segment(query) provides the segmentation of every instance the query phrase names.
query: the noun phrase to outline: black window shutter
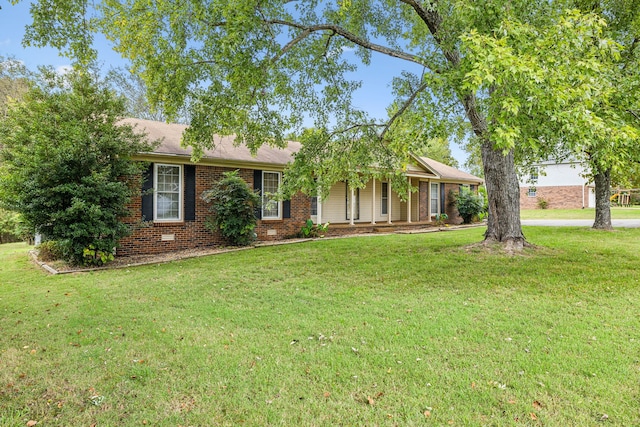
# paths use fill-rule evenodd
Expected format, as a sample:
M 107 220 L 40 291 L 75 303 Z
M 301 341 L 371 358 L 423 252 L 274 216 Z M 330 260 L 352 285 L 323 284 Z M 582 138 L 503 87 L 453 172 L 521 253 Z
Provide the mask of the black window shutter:
M 446 212 L 445 207 L 445 185 L 444 183 L 440 183 L 440 199 L 441 207 L 440 211 L 441 213 L 445 213 Z
M 154 164 L 150 163 L 147 169 L 143 174 L 142 195 L 141 207 L 142 219 L 144 221 L 153 221 L 153 191 L 154 184 L 153 180 Z
M 291 201 L 289 200 L 285 200 L 282 205 L 283 207 L 283 218 L 291 218 Z
M 185 221 L 195 221 L 196 217 L 196 172 L 195 174 L 196 169 L 195 165 L 185 165 L 184 168 L 185 185 L 184 189 L 185 193 L 184 198 L 184 217 Z
M 259 192 L 259 194 L 261 194 L 262 186 L 262 170 L 254 170 L 254 191 Z M 262 211 L 261 202 L 260 205 L 256 207 L 255 211 L 255 215 L 257 219 L 261 219 Z

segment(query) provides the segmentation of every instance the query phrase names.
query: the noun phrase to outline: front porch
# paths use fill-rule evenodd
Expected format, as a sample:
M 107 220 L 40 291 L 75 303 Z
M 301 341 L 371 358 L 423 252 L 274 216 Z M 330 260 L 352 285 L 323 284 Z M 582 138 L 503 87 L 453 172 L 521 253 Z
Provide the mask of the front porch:
M 353 224 L 347 223 L 343 223 L 331 224 L 326 234 L 329 236 L 333 236 L 351 234 L 391 233 L 399 231 L 407 231 L 431 228 L 438 228 L 434 221 L 417 221 L 413 222 L 401 221 L 396 221 L 390 224 L 388 223 L 380 223 L 372 224 L 369 222 L 357 222 Z
M 412 226 L 412 225 L 423 226 L 432 222 L 435 214 L 440 213 L 441 201 L 440 183 L 434 182 L 424 177 L 408 177 L 408 182 L 414 190 L 403 197 L 393 191 L 390 184 L 386 181 L 370 180 L 364 188 L 350 188 L 346 182 L 337 183 L 331 189 L 327 198 L 323 201 L 315 200 L 312 209 L 311 217 L 315 223 L 331 223 L 333 227 L 342 226 L 360 229 L 364 227 L 369 229 L 387 227 Z

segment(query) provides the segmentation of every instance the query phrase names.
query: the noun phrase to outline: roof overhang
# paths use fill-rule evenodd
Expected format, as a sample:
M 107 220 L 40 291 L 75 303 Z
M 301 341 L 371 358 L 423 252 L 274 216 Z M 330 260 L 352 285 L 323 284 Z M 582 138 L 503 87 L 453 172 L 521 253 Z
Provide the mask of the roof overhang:
M 286 165 L 261 162 L 240 161 L 236 160 L 215 159 L 203 157 L 197 162 L 193 162 L 189 156 L 175 154 L 157 153 L 143 153 L 133 157 L 134 160 L 152 162 L 156 163 L 161 162 L 165 162 L 175 164 L 194 164 L 208 166 L 214 166 L 241 169 L 256 169 L 281 171 L 285 169 Z

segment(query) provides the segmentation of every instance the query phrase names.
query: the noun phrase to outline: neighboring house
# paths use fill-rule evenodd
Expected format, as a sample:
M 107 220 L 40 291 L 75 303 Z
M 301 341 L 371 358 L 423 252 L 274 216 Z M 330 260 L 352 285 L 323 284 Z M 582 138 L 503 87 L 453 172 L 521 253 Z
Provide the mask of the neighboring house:
M 593 184 L 583 177 L 585 170 L 583 164 L 576 160 L 566 160 L 560 163 L 549 161 L 534 166 L 533 172 L 529 175 L 520 177 L 520 203 L 521 209 L 537 209 L 542 200 L 546 201 L 548 208 L 578 208 L 595 207 L 595 190 Z
M 124 220 L 134 228 L 133 234 L 120 241 L 119 254 L 126 255 L 158 253 L 223 244 L 221 237 L 205 228 L 206 218 L 210 215 L 207 204 L 199 197 L 205 190 L 209 190 L 225 171 L 239 170 L 239 174 L 248 184 L 262 195 L 262 206 L 256 213 L 258 219 L 256 230 L 258 240 L 278 240 L 296 236 L 308 218 L 323 223 L 330 222 L 329 235 L 372 231 L 377 227 L 408 227 L 430 223 L 437 213 L 448 213 L 451 222 L 462 222 L 449 202 L 449 191 L 458 191 L 461 186 L 468 186 L 476 190 L 483 180 L 425 157 L 415 157 L 415 164 L 410 165 L 406 172 L 407 179 L 420 191 L 407 195 L 407 200 L 403 202 L 386 181 L 371 180 L 364 189 L 352 190 L 343 182 L 337 183 L 330 189 L 329 196 L 323 201 L 299 193 L 289 200 L 279 201 L 269 195 L 278 192 L 284 169 L 300 148 L 300 143 L 292 142 L 284 149 L 262 146 L 253 157 L 247 147 L 234 145 L 232 137 L 214 137 L 215 149 L 206 150 L 198 163 L 191 162 L 191 149 L 180 147 L 181 136 L 187 126 L 135 119 L 124 120 L 147 132 L 151 140 L 161 139 L 161 143 L 153 152 L 140 154 L 136 159 L 149 162 L 142 196 L 133 201 L 131 208 L 132 216 Z

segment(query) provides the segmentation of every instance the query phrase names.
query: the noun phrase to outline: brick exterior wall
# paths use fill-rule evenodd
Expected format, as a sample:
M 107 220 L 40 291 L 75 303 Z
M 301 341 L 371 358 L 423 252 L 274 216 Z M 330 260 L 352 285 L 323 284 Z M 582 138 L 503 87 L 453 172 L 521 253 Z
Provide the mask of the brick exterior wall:
M 428 200 L 429 182 L 420 181 L 419 186 L 419 221 L 426 221 L 430 220 L 430 216 L 428 210 Z
M 201 194 L 212 187 L 213 183 L 222 178 L 222 173 L 236 169 L 200 165 L 196 165 L 196 221 L 189 221 L 165 223 L 141 222 L 142 216 L 142 197 L 135 198 L 129 206 L 132 215 L 123 221 L 134 229 L 131 235 L 121 239 L 117 252 L 119 256 L 154 254 L 194 248 L 218 246 L 225 244 L 219 233 L 214 233 L 205 228 L 205 220 L 210 215 L 207 204 L 200 198 Z M 291 199 L 291 217 L 280 220 L 258 220 L 256 230 L 258 240 L 277 240 L 291 237 L 296 235 L 310 215 L 310 200 L 306 195 L 298 194 Z M 253 169 L 240 169 L 239 174 L 253 189 Z
M 457 208 L 452 205 L 452 201 L 451 192 L 458 193 L 460 189 L 460 184 L 445 183 L 444 187 L 445 205 L 445 212 L 448 217 L 447 223 L 454 224 L 460 224 L 464 222 L 458 211 Z
M 550 186 L 544 187 L 536 186 L 536 197 L 528 197 L 529 187 L 520 187 L 520 203 L 521 209 L 539 209 L 538 202 L 541 199 L 547 200 L 549 209 L 583 208 L 588 206 L 589 198 L 588 187 L 579 185 L 577 186 Z
M 123 221 L 134 229 L 132 234 L 122 239 L 117 250 L 118 256 L 124 256 L 162 253 L 188 249 L 220 246 L 225 244 L 220 234 L 209 231 L 205 226 L 206 218 L 210 215 L 207 204 L 199 197 L 203 192 L 210 189 L 214 183 L 221 179 L 224 172 L 237 169 L 202 165 L 195 165 L 195 186 L 196 200 L 194 221 L 168 222 L 142 222 L 142 196 L 136 197 L 129 206 L 132 215 Z M 279 220 L 258 220 L 255 231 L 259 241 L 271 241 L 296 237 L 311 213 L 311 203 L 309 197 L 299 193 L 290 200 L 290 217 Z M 454 224 L 462 223 L 462 219 L 451 203 L 450 191 L 459 192 L 459 184 L 444 184 L 445 211 L 449 217 L 448 222 Z M 429 182 L 419 182 L 419 221 L 428 221 L 430 217 L 428 210 Z M 368 227 L 359 226 L 355 227 L 330 227 L 327 235 L 338 235 L 378 232 L 379 224 Z M 251 189 L 254 185 L 254 169 L 240 169 L 239 174 L 248 184 Z M 413 228 L 410 224 L 404 228 Z

